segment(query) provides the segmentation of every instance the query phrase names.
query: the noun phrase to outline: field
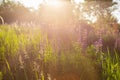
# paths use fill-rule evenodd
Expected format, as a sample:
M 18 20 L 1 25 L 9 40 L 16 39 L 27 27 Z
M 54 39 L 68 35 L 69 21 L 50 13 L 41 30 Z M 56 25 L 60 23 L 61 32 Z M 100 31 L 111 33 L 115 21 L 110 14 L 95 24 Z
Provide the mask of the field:
M 81 28 L 81 32 L 77 30 L 72 27 L 69 28 L 65 27 L 48 28 L 40 26 L 34 25 L 23 25 L 13 24 L 9 25 L 5 24 L 4 25 L 0 25 L 0 80 L 120 80 L 120 61 L 119 57 L 120 53 L 120 45 L 119 39 L 120 35 L 116 33 L 115 32 L 114 28 L 112 28 L 108 26 L 110 28 L 102 28 L 102 30 L 98 27 L 93 27 L 92 26 L 91 31 L 87 31 L 87 29 Z

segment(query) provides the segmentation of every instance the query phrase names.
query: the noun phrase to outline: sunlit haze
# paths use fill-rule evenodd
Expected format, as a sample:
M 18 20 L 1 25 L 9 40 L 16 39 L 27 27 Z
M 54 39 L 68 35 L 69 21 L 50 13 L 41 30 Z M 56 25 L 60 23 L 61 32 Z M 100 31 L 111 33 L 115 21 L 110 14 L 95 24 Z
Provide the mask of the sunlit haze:
M 46 0 L 47 5 L 53 7 L 59 7 L 63 5 L 63 1 L 59 0 Z
M 83 0 L 74 0 L 76 4 L 83 3 L 85 1 Z
M 24 5 L 25 6 L 29 8 L 31 8 L 38 9 L 40 4 L 43 4 L 44 1 L 49 5 L 56 7 L 58 7 L 62 4 L 62 0 L 15 0 L 13 1 L 18 1 Z M 78 4 L 81 2 L 84 2 L 84 0 L 74 0 L 75 3 Z
M 21 3 L 25 6 L 29 8 L 31 8 L 38 9 L 39 7 L 39 5 L 43 3 L 43 0 L 16 0 L 14 1 L 19 1 Z
M 60 10 L 64 8 L 65 8 L 66 3 L 64 6 L 65 1 L 63 0 L 10 0 L 13 1 L 18 1 L 24 5 L 25 7 L 30 8 L 33 10 L 37 10 L 40 6 L 40 4 L 47 4 L 47 6 L 50 6 L 48 7 Z M 117 19 L 120 24 L 120 18 L 119 14 L 120 10 L 119 5 L 120 7 L 120 0 L 113 0 L 113 2 L 117 2 L 118 4 L 112 7 L 119 7 L 114 11 L 112 13 L 115 18 L 117 18 Z M 96 20 L 96 18 L 92 16 L 93 17 L 87 16 L 89 15 L 84 15 L 85 17 L 93 22 L 97 21 Z M 77 4 L 82 3 L 85 1 L 83 0 L 70 0 L 73 2 Z
M 120 80 L 120 0 L 0 0 L 0 80 Z

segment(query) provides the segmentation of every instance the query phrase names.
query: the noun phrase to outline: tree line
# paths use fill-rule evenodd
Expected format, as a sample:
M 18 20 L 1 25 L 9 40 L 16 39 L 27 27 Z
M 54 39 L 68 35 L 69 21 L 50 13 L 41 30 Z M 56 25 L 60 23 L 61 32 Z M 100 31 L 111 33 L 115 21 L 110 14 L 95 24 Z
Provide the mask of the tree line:
M 46 22 L 50 23 L 50 21 L 57 21 L 54 23 L 60 22 L 59 20 L 64 23 L 64 22 L 72 20 L 70 21 L 74 22 L 78 22 L 78 23 L 82 20 L 91 22 L 92 21 L 87 18 L 93 16 L 97 18 L 97 20 L 96 22 L 101 24 L 102 23 L 106 24 L 107 23 L 113 23 L 113 22 L 117 23 L 117 21 L 113 16 L 111 13 L 112 12 L 117 8 L 109 8 L 112 7 L 114 5 L 118 4 L 117 3 L 113 3 L 112 0 L 85 0 L 85 2 L 83 3 L 76 4 L 74 0 L 63 0 L 61 1 L 65 1 L 67 2 L 66 6 L 67 5 L 63 11 L 55 10 L 51 8 L 45 6 L 47 5 L 44 4 L 39 6 L 39 9 L 34 11 L 31 11 L 31 9 L 27 8 L 22 4 L 20 2 L 16 2 L 8 0 L 6 1 L 4 0 L 1 2 L 0 9 L 1 22 L 0 20 L 1 24 L 3 21 L 3 19 L 5 23 L 22 22 L 32 22 L 37 23 L 42 22 Z M 86 19 L 86 15 L 88 16 Z

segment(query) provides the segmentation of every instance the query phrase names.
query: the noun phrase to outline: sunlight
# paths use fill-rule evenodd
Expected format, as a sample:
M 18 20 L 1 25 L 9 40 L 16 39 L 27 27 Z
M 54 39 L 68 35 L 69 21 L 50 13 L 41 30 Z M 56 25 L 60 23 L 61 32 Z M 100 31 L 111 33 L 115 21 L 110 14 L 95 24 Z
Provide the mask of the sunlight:
M 45 1 L 43 0 L 15 0 L 18 1 L 24 5 L 26 7 L 31 8 L 38 9 L 40 4 L 41 4 Z
M 38 9 L 40 4 L 43 4 L 44 2 L 48 3 L 46 4 L 52 7 L 58 7 L 62 6 L 63 2 L 62 0 L 15 0 L 13 1 L 18 1 L 24 5 L 25 6 L 29 8 Z M 83 3 L 85 1 L 83 0 L 73 0 L 76 4 Z
M 85 17 L 85 18 L 93 23 L 95 23 L 97 21 L 97 17 L 91 14 L 92 15 L 85 14 L 85 12 L 83 16 Z
M 74 1 L 76 4 L 83 3 L 85 1 L 83 0 L 74 0 Z
M 63 6 L 61 5 L 63 4 L 61 0 L 47 0 L 46 2 L 48 6 L 57 7 Z

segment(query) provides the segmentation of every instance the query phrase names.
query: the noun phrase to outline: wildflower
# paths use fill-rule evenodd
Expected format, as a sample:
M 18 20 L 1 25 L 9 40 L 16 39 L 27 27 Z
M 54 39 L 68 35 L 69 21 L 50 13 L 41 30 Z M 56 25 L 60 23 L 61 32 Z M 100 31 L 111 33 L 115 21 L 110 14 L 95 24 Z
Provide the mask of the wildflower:
M 100 52 L 102 50 L 103 42 L 101 38 L 97 41 L 96 40 L 94 44 L 96 51 L 96 53 Z

